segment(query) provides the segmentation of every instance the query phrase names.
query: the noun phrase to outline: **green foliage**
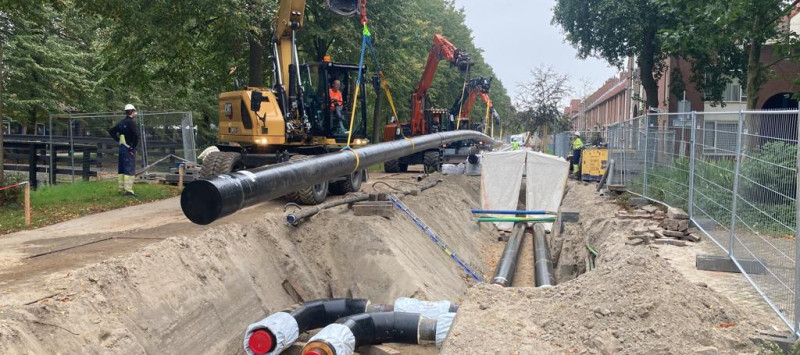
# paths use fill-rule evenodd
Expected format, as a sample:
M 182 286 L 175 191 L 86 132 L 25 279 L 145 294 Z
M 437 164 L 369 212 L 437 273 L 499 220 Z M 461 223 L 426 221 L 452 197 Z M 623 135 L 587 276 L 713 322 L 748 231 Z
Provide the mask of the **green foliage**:
M 794 198 L 795 190 L 795 183 L 796 145 L 777 141 L 773 141 L 762 146 L 760 151 L 744 158 L 741 165 L 738 192 L 737 215 L 741 230 L 748 228 L 773 236 L 791 235 L 795 224 L 796 214 Z M 730 225 L 733 196 L 735 161 L 729 158 L 700 157 L 696 159 L 694 187 L 695 213 L 703 218 L 710 218 L 725 226 Z M 662 162 L 648 168 L 648 183 L 647 196 L 674 206 L 688 210 L 688 187 L 690 166 L 688 158 L 677 158 L 672 163 Z M 634 179 L 630 187 L 634 192 L 641 193 L 643 186 L 643 176 Z
M 178 195 L 181 191 L 176 187 L 167 185 L 147 184 L 135 184 L 137 198 L 122 196 L 117 193 L 117 181 L 113 180 L 104 181 L 78 182 L 71 184 L 58 185 L 40 188 L 31 192 L 32 218 L 32 229 L 64 221 L 86 215 L 162 199 Z M 11 204 L 4 206 L 0 206 L 0 234 L 4 234 L 25 229 L 23 205 Z
M 121 1 L 90 0 L 78 2 L 67 0 L 36 2 L 14 0 L 8 9 L 0 10 L 0 57 L 6 57 L 3 63 L 2 116 L 27 122 L 70 107 L 80 111 L 119 111 L 122 104 L 130 102 L 145 110 L 192 110 L 201 132 L 212 134 L 211 126 L 218 121 L 217 98 L 219 93 L 231 90 L 235 80 L 243 84 L 248 82 L 251 45 L 253 41 L 264 45 L 264 73 L 254 73 L 269 78 L 273 72 L 269 60 L 273 18 L 279 2 L 272 0 L 202 0 L 187 2 L 139 0 Z M 411 94 L 422 72 L 434 33 L 442 34 L 458 47 L 468 52 L 475 63 L 470 76 L 493 77 L 494 73 L 473 43 L 471 31 L 465 24 L 465 16 L 452 0 L 430 0 L 410 1 L 370 0 L 368 7 L 369 24 L 382 67 L 391 85 L 401 120 L 408 119 Z M 342 18 L 325 9 L 323 0 L 308 0 L 304 25 L 298 33 L 298 47 L 301 62 L 316 61 L 323 54 L 331 55 L 336 62 L 357 63 L 361 44 L 361 27 L 358 16 Z M 446 65 L 442 65 L 429 92 L 429 104 L 448 109 L 460 94 L 464 78 Z M 511 118 L 515 112 L 501 80 L 494 80 L 490 96 L 502 121 Z M 482 119 L 485 111 L 482 103 L 477 103 L 472 119 Z M 385 123 L 391 112 L 385 103 L 382 117 Z M 371 75 L 376 70 L 370 58 L 366 63 Z M 368 102 L 374 102 L 375 94 L 370 88 Z
M 674 26 L 662 30 L 660 36 L 665 48 L 670 54 L 681 57 L 689 61 L 692 71 L 691 80 L 704 95 L 706 100 L 721 104 L 726 84 L 733 78 L 737 78 L 748 90 L 748 108 L 753 109 L 756 101 L 751 98 L 751 93 L 757 93 L 766 80 L 770 66 L 780 62 L 768 63 L 760 63 L 761 48 L 769 41 L 775 50 L 774 54 L 778 57 L 795 57 L 798 40 L 797 34 L 780 34 L 778 28 L 778 21 L 791 10 L 790 2 L 785 0 L 712 0 L 706 1 L 684 0 L 652 0 L 667 14 L 676 20 Z
M 592 56 L 604 59 L 613 65 L 621 66 L 625 58 L 636 55 L 639 66 L 641 82 L 647 93 L 648 105 L 652 107 L 658 107 L 658 80 L 663 72 L 662 62 L 665 56 L 660 39 L 657 35 L 659 31 L 672 25 L 674 20 L 652 0 L 597 0 L 593 1 L 577 0 L 557 0 L 552 22 L 564 29 L 567 41 L 577 49 L 580 57 L 585 58 Z
M 2 87 L 2 106 L 0 110 L 3 116 L 27 125 L 29 130 L 38 121 L 42 121 L 49 113 L 62 111 L 71 107 L 91 108 L 98 98 L 95 94 L 97 75 L 93 70 L 99 59 L 93 47 L 93 34 L 99 19 L 77 12 L 72 1 L 54 1 L 12 2 L 0 12 L 0 44 L 3 56 L 0 80 Z

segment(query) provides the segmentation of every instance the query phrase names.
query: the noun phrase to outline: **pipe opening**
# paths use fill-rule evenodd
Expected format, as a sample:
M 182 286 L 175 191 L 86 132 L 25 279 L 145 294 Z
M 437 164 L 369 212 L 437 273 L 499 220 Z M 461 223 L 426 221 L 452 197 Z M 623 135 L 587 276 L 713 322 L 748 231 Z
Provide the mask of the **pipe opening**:
M 181 208 L 186 217 L 194 223 L 202 225 L 207 225 L 219 218 L 223 208 L 222 197 L 218 188 L 213 185 L 210 181 L 204 180 L 197 180 L 187 185 L 181 195 Z

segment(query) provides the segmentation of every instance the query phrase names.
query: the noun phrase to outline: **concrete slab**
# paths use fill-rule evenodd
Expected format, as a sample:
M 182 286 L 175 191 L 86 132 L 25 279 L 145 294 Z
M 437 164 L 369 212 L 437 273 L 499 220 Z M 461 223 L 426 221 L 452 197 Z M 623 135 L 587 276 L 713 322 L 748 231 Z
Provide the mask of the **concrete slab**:
M 740 271 L 728 256 L 702 255 L 697 255 L 696 260 L 696 266 L 697 270 L 724 272 L 735 273 L 739 273 Z M 766 273 L 765 265 L 766 261 L 762 259 L 759 261 L 750 259 L 736 259 L 739 263 L 748 274 L 757 274 L 761 275 Z

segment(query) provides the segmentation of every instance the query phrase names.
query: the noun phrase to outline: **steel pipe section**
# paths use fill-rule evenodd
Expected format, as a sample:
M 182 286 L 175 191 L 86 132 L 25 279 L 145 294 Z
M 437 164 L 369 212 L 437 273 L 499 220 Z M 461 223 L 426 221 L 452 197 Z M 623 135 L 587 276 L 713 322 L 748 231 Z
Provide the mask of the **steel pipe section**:
M 535 282 L 536 287 L 551 287 L 556 285 L 556 281 L 554 276 L 553 265 L 551 258 L 544 225 L 538 223 L 534 225 L 534 241 L 533 245 L 534 249 L 534 260 Z
M 525 223 L 518 222 L 514 226 L 511 236 L 506 245 L 492 280 L 492 284 L 508 287 L 512 284 L 520 251 L 524 240 L 526 229 Z
M 430 149 L 437 149 L 444 145 L 457 141 L 468 140 L 494 141 L 490 137 L 476 131 L 465 130 L 438 133 L 371 145 L 356 149 L 339 151 L 296 162 L 288 162 L 227 174 L 223 174 L 209 180 L 198 180 L 188 184 L 181 194 L 181 207 L 186 217 L 194 223 L 204 225 L 209 224 L 220 218 L 234 213 L 240 209 L 282 196 L 300 189 L 350 174 L 356 170 Z

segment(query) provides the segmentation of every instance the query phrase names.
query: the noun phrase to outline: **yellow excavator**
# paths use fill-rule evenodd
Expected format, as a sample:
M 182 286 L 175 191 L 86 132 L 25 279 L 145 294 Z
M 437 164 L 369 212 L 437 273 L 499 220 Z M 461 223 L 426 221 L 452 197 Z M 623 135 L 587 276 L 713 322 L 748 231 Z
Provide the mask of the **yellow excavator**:
M 273 55 L 274 82 L 272 88 L 248 87 L 220 94 L 218 104 L 219 115 L 218 150 L 205 155 L 199 174 L 199 178 L 207 178 L 240 170 L 289 161 L 295 161 L 338 150 L 346 145 L 350 134 L 350 147 L 367 145 L 366 131 L 367 113 L 365 79 L 360 84 L 360 90 L 356 89 L 359 66 L 332 62 L 328 59 L 314 63 L 300 63 L 296 42 L 297 32 L 302 28 L 306 0 L 280 0 L 278 13 L 274 20 Z M 290 200 L 297 203 L 311 205 L 323 202 L 328 193 L 341 194 L 358 191 L 367 174 L 364 168 L 349 175 L 303 189 L 286 196 Z M 328 9 L 341 16 L 349 16 L 359 12 L 359 1 L 327 0 Z M 353 115 L 356 106 L 361 110 Z M 352 128 L 350 122 L 354 116 Z

